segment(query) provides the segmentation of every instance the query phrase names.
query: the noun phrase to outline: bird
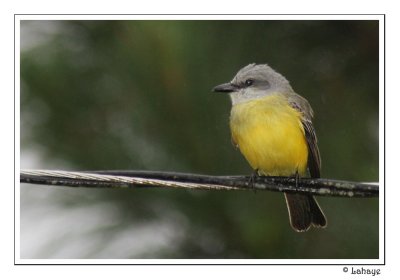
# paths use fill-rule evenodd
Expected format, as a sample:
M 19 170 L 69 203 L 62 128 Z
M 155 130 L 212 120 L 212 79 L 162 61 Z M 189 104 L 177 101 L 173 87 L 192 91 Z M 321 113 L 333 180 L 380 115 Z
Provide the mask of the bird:
M 295 176 L 297 184 L 299 177 L 306 177 L 308 173 L 311 178 L 320 178 L 321 159 L 315 130 L 312 121 L 314 113 L 309 103 L 306 99 L 295 92 L 287 79 L 267 64 L 260 64 L 252 63 L 240 69 L 230 82 L 221 84 L 213 88 L 214 92 L 229 94 L 232 103 L 229 122 L 232 142 L 240 151 L 252 168 L 257 176 Z M 289 192 L 285 192 L 284 195 L 288 209 L 290 226 L 297 232 L 305 232 L 312 226 L 319 228 L 326 228 L 327 220 L 317 201 L 312 195 Z

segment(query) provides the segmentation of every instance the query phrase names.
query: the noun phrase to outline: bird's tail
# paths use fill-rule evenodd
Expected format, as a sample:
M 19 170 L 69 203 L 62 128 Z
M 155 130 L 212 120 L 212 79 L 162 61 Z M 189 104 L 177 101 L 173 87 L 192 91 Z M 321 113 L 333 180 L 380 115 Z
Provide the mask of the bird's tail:
M 289 213 L 290 223 L 294 230 L 301 232 L 307 231 L 310 227 L 312 225 L 316 227 L 321 227 L 323 228 L 327 226 L 327 221 L 325 216 L 314 197 L 310 195 L 297 194 L 291 193 L 285 193 L 285 197 Z

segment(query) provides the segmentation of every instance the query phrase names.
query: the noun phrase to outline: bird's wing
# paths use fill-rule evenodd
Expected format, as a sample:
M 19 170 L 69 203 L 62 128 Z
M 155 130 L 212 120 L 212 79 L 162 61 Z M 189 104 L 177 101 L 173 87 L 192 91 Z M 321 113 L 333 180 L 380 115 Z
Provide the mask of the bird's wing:
M 312 178 L 320 178 L 321 161 L 320 155 L 317 143 L 317 138 L 315 132 L 315 130 L 311 121 L 312 120 L 304 119 L 303 117 L 302 122 L 305 131 L 306 141 L 307 139 L 309 153 L 308 160 L 308 166 L 310 174 Z
M 315 130 L 312 123 L 313 112 L 307 100 L 296 94 L 293 98 L 289 98 L 289 102 L 292 107 L 302 113 L 302 117 L 301 122 L 303 126 L 308 146 L 309 153 L 308 160 L 308 167 L 310 174 L 311 178 L 319 178 L 320 176 L 321 164 L 321 160 L 319 151 L 317 143 L 317 139 L 316 135 Z

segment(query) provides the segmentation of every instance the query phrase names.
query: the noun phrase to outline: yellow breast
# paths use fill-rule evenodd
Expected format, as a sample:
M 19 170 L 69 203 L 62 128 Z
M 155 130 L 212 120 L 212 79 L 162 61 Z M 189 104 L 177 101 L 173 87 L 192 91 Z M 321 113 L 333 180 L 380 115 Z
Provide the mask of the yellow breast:
M 291 107 L 283 96 L 277 95 L 269 95 L 265 97 L 247 102 L 238 104 L 232 107 L 230 121 L 230 125 L 233 141 L 238 145 L 241 152 L 247 160 L 253 169 L 258 169 L 261 174 L 275 176 L 289 176 L 293 175 L 298 171 L 300 175 L 304 175 L 307 167 L 308 149 L 301 120 L 301 113 Z

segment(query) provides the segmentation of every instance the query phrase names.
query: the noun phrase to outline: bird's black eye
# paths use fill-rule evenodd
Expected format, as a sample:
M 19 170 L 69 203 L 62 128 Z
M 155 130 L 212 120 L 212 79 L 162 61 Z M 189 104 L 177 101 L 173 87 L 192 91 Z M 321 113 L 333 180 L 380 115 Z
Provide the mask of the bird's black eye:
M 253 79 L 248 79 L 245 81 L 245 85 L 248 87 L 252 85 L 254 81 Z

